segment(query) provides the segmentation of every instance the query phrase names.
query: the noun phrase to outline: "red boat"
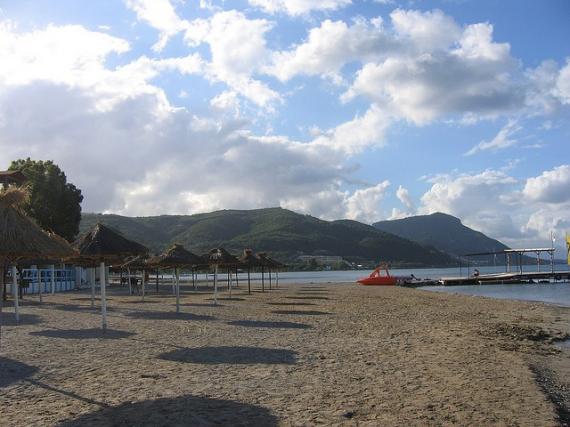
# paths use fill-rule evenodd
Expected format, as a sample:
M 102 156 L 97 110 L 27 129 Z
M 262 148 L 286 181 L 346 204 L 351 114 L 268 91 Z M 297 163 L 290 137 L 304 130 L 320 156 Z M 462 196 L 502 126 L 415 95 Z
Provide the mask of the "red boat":
M 375 286 L 393 286 L 404 283 L 412 278 L 409 277 L 391 276 L 388 270 L 387 265 L 383 264 L 378 266 L 368 277 L 357 280 L 358 283 L 362 285 Z

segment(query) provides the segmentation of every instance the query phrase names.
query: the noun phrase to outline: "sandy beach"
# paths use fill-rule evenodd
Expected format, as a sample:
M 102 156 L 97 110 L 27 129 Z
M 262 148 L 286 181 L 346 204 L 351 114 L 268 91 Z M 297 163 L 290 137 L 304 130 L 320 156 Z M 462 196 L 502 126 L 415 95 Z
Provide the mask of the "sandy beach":
M 124 289 L 109 287 L 109 332 L 101 335 L 99 311 L 91 309 L 88 290 L 46 296 L 41 306 L 35 297 L 26 297 L 22 309 L 22 324 L 14 327 L 12 307 L 5 307 L 0 355 L 0 424 L 4 426 L 44 425 L 135 426 L 278 425 L 486 425 L 555 426 L 565 422 L 570 376 L 570 351 L 553 344 L 570 333 L 570 308 L 447 294 L 392 287 L 361 287 L 353 284 L 337 285 L 288 285 L 269 292 L 246 295 L 243 284 L 230 301 L 226 292 L 214 307 L 211 291 L 194 291 L 188 286 L 182 286 L 182 313 L 177 316 L 169 286 L 164 286 L 159 296 L 149 290 L 143 304 L 139 296 L 127 296 Z

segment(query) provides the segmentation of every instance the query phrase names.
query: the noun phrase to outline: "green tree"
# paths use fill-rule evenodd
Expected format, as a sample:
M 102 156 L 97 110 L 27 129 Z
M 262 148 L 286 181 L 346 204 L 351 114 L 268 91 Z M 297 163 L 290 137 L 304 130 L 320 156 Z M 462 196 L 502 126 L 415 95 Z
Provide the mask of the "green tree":
M 80 190 L 67 181 L 65 173 L 55 164 L 51 161 L 36 161 L 29 158 L 13 161 L 8 170 L 19 170 L 27 177 L 30 190 L 30 200 L 24 208 L 28 215 L 35 219 L 42 228 L 56 233 L 69 241 L 73 240 L 79 232 L 79 225 L 81 218 L 81 204 L 83 197 Z

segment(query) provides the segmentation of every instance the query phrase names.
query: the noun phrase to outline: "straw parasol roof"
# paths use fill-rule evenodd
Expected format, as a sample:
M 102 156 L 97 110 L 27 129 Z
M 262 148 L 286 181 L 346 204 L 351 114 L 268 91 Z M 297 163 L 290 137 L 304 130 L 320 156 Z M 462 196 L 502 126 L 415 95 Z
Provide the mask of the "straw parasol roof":
M 125 269 L 142 270 L 149 267 L 148 262 L 149 259 L 146 253 L 142 255 L 129 257 L 125 261 L 120 267 L 121 269 Z
M 53 233 L 49 233 L 43 230 L 31 219 L 25 215 L 21 207 L 27 199 L 28 195 L 27 191 L 20 188 L 13 188 L 0 193 L 0 259 L 10 262 L 14 262 L 19 259 L 26 258 L 30 259 L 37 258 L 53 258 L 60 259 L 74 256 L 77 252 L 62 238 Z
M 283 268 L 286 266 L 285 265 L 269 257 L 265 252 L 262 252 L 257 254 L 258 257 L 261 264 L 262 265 L 271 269 L 276 269 Z
M 239 260 L 244 266 L 248 268 L 252 268 L 262 266 L 262 262 L 254 255 L 252 250 L 250 249 L 244 249 L 243 255 L 239 258 Z
M 194 266 L 203 264 L 204 262 L 202 258 L 185 249 L 181 244 L 173 244 L 168 250 L 161 254 L 153 257 L 148 260 L 148 265 L 155 267 L 170 268 L 188 266 Z
M 240 265 L 242 263 L 238 259 L 223 248 L 215 248 L 210 250 L 208 254 L 205 256 L 209 264 L 214 264 L 223 267 Z
M 7 171 L 0 171 L 0 183 L 5 185 L 14 184 L 18 185 L 22 184 L 27 181 L 26 177 L 21 171 L 17 170 L 12 171 L 11 169 Z
M 147 254 L 148 250 L 146 247 L 136 242 L 129 240 L 110 228 L 99 223 L 78 241 L 77 245 L 81 257 L 86 258 L 103 261 L 116 261 L 121 262 L 125 257 Z

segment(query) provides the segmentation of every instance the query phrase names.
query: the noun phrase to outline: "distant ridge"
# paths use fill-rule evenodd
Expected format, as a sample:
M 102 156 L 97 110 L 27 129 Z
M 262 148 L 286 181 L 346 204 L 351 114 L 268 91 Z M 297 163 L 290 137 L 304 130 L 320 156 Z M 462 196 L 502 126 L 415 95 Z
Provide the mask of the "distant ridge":
M 501 251 L 509 248 L 506 245 L 462 224 L 459 218 L 443 213 L 436 213 L 429 215 L 422 215 L 396 220 L 381 221 L 372 225 L 378 229 L 411 240 L 423 245 L 430 245 L 455 257 L 461 256 L 470 253 Z
M 350 261 L 372 263 L 383 261 L 400 266 L 445 266 L 454 265 L 454 260 L 446 254 L 432 247 L 425 247 L 419 244 L 361 223 L 348 220 L 326 221 L 280 208 L 268 208 L 252 210 L 224 210 L 210 213 L 191 215 L 169 215 L 146 217 L 128 217 L 116 215 L 92 214 L 87 213 L 83 214 L 80 228 L 83 233 L 99 221 L 121 232 L 128 238 L 142 243 L 156 253 L 173 243 L 180 243 L 193 252 L 203 253 L 215 246 L 223 246 L 236 254 L 246 248 L 269 252 L 278 259 L 285 262 L 294 262 L 299 255 L 329 255 L 340 256 Z

